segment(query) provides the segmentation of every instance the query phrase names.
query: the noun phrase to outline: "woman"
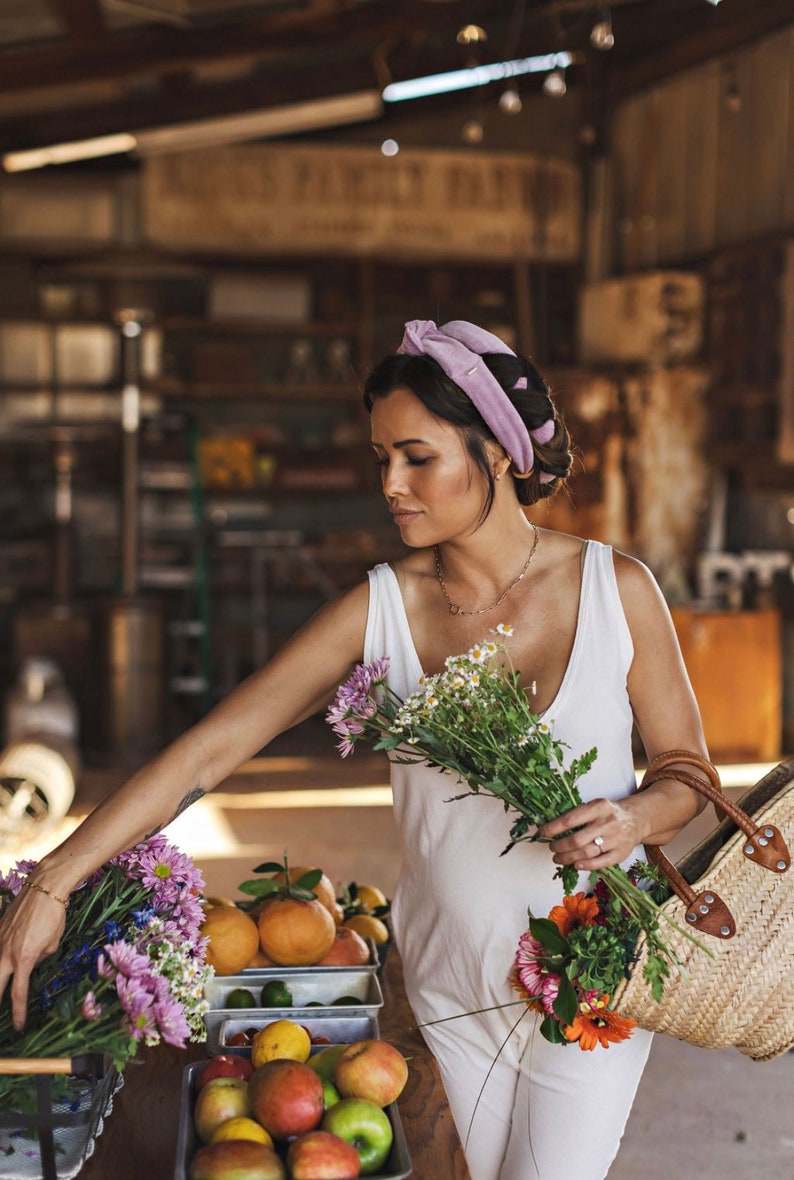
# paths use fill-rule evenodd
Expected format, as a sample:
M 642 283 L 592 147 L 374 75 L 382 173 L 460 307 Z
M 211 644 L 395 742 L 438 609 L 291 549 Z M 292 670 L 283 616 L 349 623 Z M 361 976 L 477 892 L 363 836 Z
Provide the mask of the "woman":
M 403 697 L 415 689 L 421 674 L 440 671 L 447 656 L 464 651 L 501 622 L 511 624 L 510 657 L 536 691 L 534 705 L 574 753 L 598 746 L 598 758 L 580 785 L 585 803 L 543 828 L 550 845 L 522 844 L 501 858 L 507 835 L 504 811 L 487 796 L 450 806 L 447 780 L 430 768 L 393 764 L 392 779 L 403 858 L 392 910 L 410 1001 L 421 1024 L 512 1000 L 505 977 L 518 935 L 526 928 L 526 910 L 544 914 L 560 899 L 551 864 L 573 864 L 583 872 L 636 858 L 643 843 L 665 844 L 701 809 L 698 796 L 673 779 L 636 794 L 630 737 L 635 720 L 649 757 L 674 748 L 706 753 L 700 719 L 663 598 L 643 565 L 602 545 L 536 528 L 523 510 L 559 487 L 570 469 L 569 438 L 539 374 L 494 336 L 471 324 L 412 321 L 398 353 L 380 363 L 364 386 L 384 494 L 409 553 L 319 611 L 270 662 L 101 804 L 71 837 L 43 860 L 0 923 L 0 992 L 10 983 L 15 1023 L 23 1024 L 31 966 L 59 943 L 69 891 L 109 857 L 159 829 L 284 730 L 326 705 L 353 663 L 389 655 L 391 685 Z M 638 1029 L 629 1040 L 592 1055 L 543 1041 L 529 1017 L 510 1035 L 515 1016 L 499 1009 L 427 1027 L 475 1180 L 600 1179 L 614 1158 L 651 1039 Z

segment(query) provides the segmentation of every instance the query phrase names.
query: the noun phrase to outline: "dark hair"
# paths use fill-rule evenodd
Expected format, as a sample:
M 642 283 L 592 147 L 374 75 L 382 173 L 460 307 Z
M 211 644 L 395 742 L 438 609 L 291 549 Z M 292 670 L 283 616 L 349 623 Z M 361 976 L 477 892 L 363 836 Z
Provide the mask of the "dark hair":
M 494 480 L 485 443 L 497 441 L 472 402 L 434 359 L 424 355 L 395 354 L 385 357 L 370 373 L 364 384 L 363 401 L 369 413 L 375 401 L 386 397 L 397 388 L 408 388 L 431 413 L 459 428 L 473 462 L 485 477 L 488 489 L 483 516 L 490 510 L 495 492 Z M 552 417 L 555 427 L 551 440 L 546 445 L 533 441 L 535 459 L 532 475 L 519 479 L 511 469 L 519 502 L 527 507 L 553 494 L 569 476 L 573 460 L 570 436 L 551 399 L 549 386 L 531 362 L 511 354 L 490 353 L 483 356 L 483 360 L 507 394 L 529 430 L 536 429 Z M 526 377 L 526 389 L 513 388 L 522 377 Z M 552 480 L 540 482 L 540 473 L 554 476 Z

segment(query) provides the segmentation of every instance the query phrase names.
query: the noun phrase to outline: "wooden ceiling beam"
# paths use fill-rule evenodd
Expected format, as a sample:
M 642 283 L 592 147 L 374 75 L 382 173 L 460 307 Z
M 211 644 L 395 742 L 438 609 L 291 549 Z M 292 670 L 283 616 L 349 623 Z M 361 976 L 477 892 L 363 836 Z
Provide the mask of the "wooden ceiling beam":
M 101 39 L 105 33 L 105 21 L 100 0 L 45 0 L 48 6 L 55 16 L 59 18 L 70 35 L 78 41 L 88 41 Z
M 330 77 L 318 71 L 295 78 L 282 71 L 274 74 L 252 76 L 238 81 L 197 85 L 181 77 L 173 87 L 166 85 L 167 97 L 161 92 L 122 99 L 116 102 L 99 102 L 95 105 L 36 112 L 17 118 L 0 119 L 0 151 L 8 152 L 124 132 L 130 132 L 251 111 L 298 101 L 307 101 L 373 87 L 374 78 L 370 65 L 366 60 L 349 61 Z
M 190 29 L 156 26 L 106 33 L 99 44 L 54 43 L 35 49 L 13 49 L 0 53 L 0 93 L 22 92 L 66 85 L 113 81 L 136 76 L 156 76 L 204 63 L 255 57 L 265 60 L 283 58 L 285 53 L 307 49 L 313 38 L 319 45 L 332 39 L 358 39 L 363 20 L 357 18 L 357 0 L 341 0 L 333 13 L 319 15 L 310 9 L 294 13 L 278 13 L 248 21 Z M 385 35 L 394 34 L 398 23 L 393 18 L 379 19 Z

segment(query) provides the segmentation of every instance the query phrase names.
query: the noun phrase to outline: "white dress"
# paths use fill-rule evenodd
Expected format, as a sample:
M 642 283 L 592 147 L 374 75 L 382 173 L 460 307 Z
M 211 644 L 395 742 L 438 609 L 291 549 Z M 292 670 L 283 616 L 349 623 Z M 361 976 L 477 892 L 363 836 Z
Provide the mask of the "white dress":
M 485 794 L 449 801 L 466 788 L 434 768 L 391 763 L 391 778 L 402 857 L 392 909 L 395 936 L 403 960 L 407 993 L 419 1024 L 516 1001 L 507 979 L 520 934 L 527 928 L 527 909 L 544 918 L 563 893 L 547 847 L 522 843 L 503 856 L 511 821 L 499 801 Z M 575 1045 L 550 1045 L 537 1030 L 537 1017 L 518 1004 L 478 1015 L 465 1015 L 422 1030 L 436 1056 L 474 1180 L 603 1180 L 616 1153 L 650 1047 L 651 1035 L 637 1029 L 627 1041 L 588 1053 Z M 631 743 L 632 715 L 626 684 L 634 649 L 617 588 L 611 548 L 588 541 L 584 559 L 577 629 L 569 663 L 557 696 L 544 715 L 573 757 L 596 745 L 599 756 L 579 784 L 583 798 L 623 798 L 635 788 Z M 364 660 L 389 655 L 389 685 L 403 698 L 416 689 L 422 673 L 396 576 L 388 564 L 370 570 L 370 594 Z M 510 623 L 508 605 L 490 625 Z M 639 847 L 625 864 L 643 854 Z

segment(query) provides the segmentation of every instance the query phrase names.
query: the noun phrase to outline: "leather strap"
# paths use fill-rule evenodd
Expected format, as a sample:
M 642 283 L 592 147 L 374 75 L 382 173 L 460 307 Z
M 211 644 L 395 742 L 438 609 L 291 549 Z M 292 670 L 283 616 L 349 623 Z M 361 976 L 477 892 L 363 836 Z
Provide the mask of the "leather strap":
M 713 764 L 700 755 L 689 751 L 673 750 L 659 755 L 651 761 L 638 788 L 643 791 L 656 782 L 666 779 L 680 781 L 712 802 L 720 813 L 727 815 L 746 836 L 743 851 L 746 858 L 774 872 L 781 873 L 788 871 L 791 862 L 787 846 L 779 830 L 772 824 L 757 826 L 747 814 L 722 792 L 719 775 Z M 735 933 L 735 922 L 727 906 L 717 894 L 707 889 L 696 894 L 659 846 L 645 845 L 648 859 L 664 874 L 673 890 L 687 907 L 686 921 L 700 932 L 723 938 L 731 938 Z M 683 769 L 681 763 L 693 766 L 705 775 L 704 779 Z

